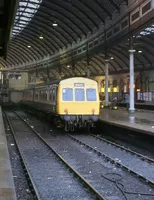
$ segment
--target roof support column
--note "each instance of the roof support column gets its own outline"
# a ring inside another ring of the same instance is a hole
[[[109,60],[107,59],[105,59],[105,107],[108,107],[109,103],[108,90],[108,73],[109,69],[108,71]]]
[[[135,50],[134,49],[130,49],[129,51],[130,55],[130,104],[129,111],[130,113],[134,113],[135,112],[134,103],[134,54]]]

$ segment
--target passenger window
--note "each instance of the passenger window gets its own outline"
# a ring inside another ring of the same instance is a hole
[[[75,101],[84,101],[85,99],[84,89],[75,89]]]
[[[90,88],[86,90],[87,101],[96,101],[96,89],[90,89]]]
[[[56,97],[56,92],[54,87],[53,89],[53,103],[55,101]]]
[[[43,94],[41,90],[40,93],[40,100],[44,99],[42,97]]]
[[[63,101],[73,101],[73,89],[69,88],[63,88],[62,93],[62,97]]]
[[[35,100],[38,100],[38,93],[35,93]]]
[[[47,101],[47,91],[45,91],[45,101]]]

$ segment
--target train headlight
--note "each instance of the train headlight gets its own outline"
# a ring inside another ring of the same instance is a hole
[[[104,105],[101,105],[101,108],[104,108]]]
[[[95,109],[93,107],[92,111],[93,115],[95,113]]]
[[[64,111],[67,115],[68,113],[68,109],[66,108],[65,107]]]

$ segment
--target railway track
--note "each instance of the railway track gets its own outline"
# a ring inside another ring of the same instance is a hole
[[[96,188],[97,191],[104,193],[107,199],[129,199],[125,196],[128,195],[132,197],[130,199],[134,198],[130,195],[136,195],[134,199],[141,199],[146,200],[153,199],[154,193],[152,186],[154,185],[152,181],[147,179],[141,174],[137,173],[133,170],[128,167],[117,160],[99,151],[95,142],[95,146],[91,146],[87,143],[89,139],[89,135],[87,140],[83,142],[82,134],[80,134],[78,139],[74,136],[67,134],[68,138],[64,135],[59,136],[54,134],[53,137],[50,131],[43,133],[39,130],[37,130],[36,124],[29,119],[29,125],[35,124],[35,131],[39,133],[44,139],[48,144],[49,146],[53,146],[56,151],[70,163],[83,177]],[[123,184],[127,184],[127,186],[131,191],[126,190]],[[74,140],[75,144],[71,144],[70,140]],[[78,142],[80,148],[75,146]],[[92,157],[89,160],[88,156]],[[144,188],[143,191],[139,189]],[[96,178],[99,181],[95,181]],[[114,188],[116,184],[116,189]],[[121,195],[118,193],[121,192]],[[51,137],[49,140],[49,136]],[[103,188],[102,186],[103,183]],[[110,193],[109,191],[110,188]]]
[[[124,169],[145,181],[146,182],[150,184],[154,187],[154,160],[137,153],[133,151],[129,150],[114,143],[110,142],[106,140],[103,140],[99,137],[92,135],[88,135],[72,136],[71,134],[67,134],[70,138],[74,140],[88,148],[97,154],[107,159]]]
[[[12,127],[13,126],[9,126],[9,121],[5,114],[3,112],[3,118],[5,129],[8,146],[9,155],[10,157],[12,170],[14,181],[17,199],[21,200],[28,199],[34,200],[38,200],[35,190],[32,183],[27,169],[24,160],[23,160],[19,150],[17,144],[11,131]]]
[[[142,160],[143,160],[152,164],[154,164],[154,159],[151,158],[142,154],[132,150],[121,145],[111,141],[107,139],[97,135],[90,133],[91,136],[103,142],[104,143],[105,141],[105,143],[113,146],[120,149],[125,152],[127,152],[135,156],[136,156]]]
[[[32,184],[37,197],[39,200],[58,199],[70,199],[74,200],[79,199],[89,199],[87,200],[95,199],[106,200],[106,198],[96,190],[91,184],[87,182],[85,178],[74,169],[71,165],[67,163],[65,159],[61,156],[34,130],[32,126],[29,126],[27,122],[18,115],[14,113],[7,112],[6,114],[8,121],[10,127],[15,139],[23,161],[28,174]]]
[[[25,171],[25,173],[27,177],[28,182],[31,188],[31,192],[32,191],[34,196],[36,200],[41,200],[41,199],[36,188],[34,182],[33,184],[33,180],[31,176],[25,160],[19,148],[19,145],[17,140],[16,139],[14,130],[10,120],[5,112],[4,111],[4,115],[6,119],[6,121],[10,130],[11,130],[15,143],[16,147],[18,151],[18,155],[19,154],[22,165]]]

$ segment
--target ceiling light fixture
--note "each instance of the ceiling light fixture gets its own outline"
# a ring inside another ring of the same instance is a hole
[[[112,60],[115,58],[113,57],[109,58]]]
[[[142,50],[139,50],[138,53],[142,53]]]
[[[31,46],[29,45],[26,47],[31,48]]]
[[[70,65],[67,65],[67,68],[70,68]]]
[[[51,24],[55,27],[59,25],[55,22],[53,24]]]
[[[45,38],[41,35],[40,34],[39,39],[43,40],[41,39],[43,39]]]

